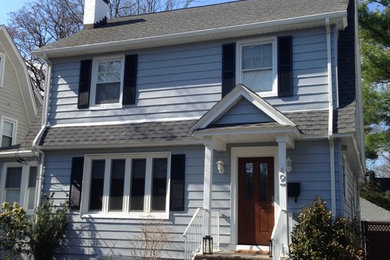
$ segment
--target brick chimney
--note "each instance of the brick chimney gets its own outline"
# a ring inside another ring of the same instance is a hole
[[[88,29],[95,28],[100,24],[105,23],[107,19],[107,17],[109,10],[109,0],[85,0],[84,11],[84,21],[83,19],[84,28]]]

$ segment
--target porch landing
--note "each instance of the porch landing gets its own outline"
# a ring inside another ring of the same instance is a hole
[[[273,259],[269,256],[268,252],[255,251],[243,250],[238,250],[234,251],[221,251],[215,252],[211,255],[197,255],[194,260],[211,260],[215,259],[222,260],[235,260],[244,259],[248,260],[257,259]]]

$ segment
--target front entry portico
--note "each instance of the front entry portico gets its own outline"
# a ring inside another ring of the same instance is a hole
[[[287,209],[287,184],[286,165],[287,149],[295,149],[295,139],[300,138],[301,134],[293,122],[255,93],[252,92],[244,86],[239,85],[220,101],[191,128],[193,135],[203,140],[205,146],[204,171],[204,182],[203,205],[205,211],[204,220],[203,235],[210,235],[210,216],[212,192],[214,160],[213,151],[230,151],[231,155],[230,161],[231,199],[231,225],[230,246],[233,250],[240,245],[250,246],[268,245],[270,240],[274,241],[273,253],[282,256],[287,254],[288,248]],[[252,115],[237,116],[238,111],[247,106],[252,106]],[[247,168],[249,164],[254,164],[252,169]],[[266,167],[267,171],[262,171],[260,167]]]

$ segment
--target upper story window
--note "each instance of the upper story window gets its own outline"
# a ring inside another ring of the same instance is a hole
[[[0,87],[3,87],[4,79],[5,63],[5,55],[2,53],[0,53]]]
[[[91,97],[91,104],[94,106],[105,106],[118,105],[122,104],[123,80],[123,58],[113,58],[115,59],[100,60],[95,60],[93,66],[92,78]]]
[[[243,84],[255,92],[261,94],[261,96],[277,96],[277,80],[276,39],[270,39],[268,40],[255,40],[239,42],[239,46],[237,56],[238,63],[237,75],[238,82]]]
[[[9,147],[15,144],[16,142],[16,135],[17,121],[5,117],[1,117],[0,124],[1,134],[0,139],[1,143],[1,147]]]
[[[120,216],[118,217],[153,218],[168,218],[169,208],[170,153],[156,153],[154,154],[105,155],[91,155],[86,157],[86,172],[83,183],[84,183],[81,209],[82,213],[97,214],[97,216],[106,215],[110,217]]]
[[[20,205],[26,210],[28,214],[32,214],[34,209],[35,201],[35,195],[37,175],[37,167],[33,166],[16,164],[5,164],[3,167],[3,173],[1,177],[0,194],[0,202],[18,203]]]

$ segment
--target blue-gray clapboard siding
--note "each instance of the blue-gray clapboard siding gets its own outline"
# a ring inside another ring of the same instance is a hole
[[[127,256],[131,256],[134,243],[134,236],[139,235],[142,222],[149,222],[131,219],[107,219],[89,218],[81,219],[78,212],[73,212],[71,223],[67,235],[67,243],[59,250],[60,254],[68,256],[72,255],[72,259],[80,259],[95,256],[107,256],[111,254]],[[171,259],[183,259],[184,242],[182,235],[196,209],[203,206],[203,188],[204,148],[200,146],[189,147],[146,149],[118,150],[109,152],[135,152],[170,151],[176,154],[186,153],[186,177],[185,190],[186,201],[184,212],[170,212],[170,220],[162,221],[163,225],[171,233],[171,238],[164,252],[164,257]],[[69,192],[69,187],[72,157],[83,156],[84,152],[72,153],[49,153],[46,158],[46,167],[43,192],[55,192],[55,200],[59,203],[65,201]],[[218,175],[215,162],[214,173],[213,198],[212,205],[214,209],[219,211],[222,216],[220,221],[221,246],[230,244],[230,174]],[[228,153],[216,153],[215,161],[221,158],[226,161],[230,159]],[[228,162],[225,167],[230,167]],[[160,221],[150,221],[156,223]]]
[[[275,121],[267,115],[254,105],[244,98],[243,98],[228,111],[220,118],[215,121],[215,125],[235,124],[256,123],[267,122],[271,122]]]
[[[97,109],[77,110],[77,99],[80,58],[53,60],[53,68],[49,119],[51,124],[64,124],[87,123],[101,121],[107,122],[111,121],[152,120],[189,117],[198,118],[210,109],[215,103],[221,99],[221,42],[216,42],[137,51],[139,55],[136,105],[125,108]],[[314,109],[327,109],[328,94],[326,34],[324,28],[293,32],[293,74],[294,96],[285,98],[271,97],[265,99],[282,111]]]
[[[346,216],[351,218],[355,217],[357,204],[356,198],[357,194],[356,189],[358,188],[357,185],[357,180],[353,172],[349,167],[345,167],[345,178],[344,176],[345,183],[344,187],[345,191],[344,201],[344,211]]]
[[[296,182],[300,183],[301,189],[301,193],[296,203],[293,197],[288,199],[288,210],[294,214],[299,212],[302,207],[311,205],[316,196],[318,196],[327,201],[328,208],[331,209],[331,193],[329,143],[326,141],[315,141],[311,142],[297,142],[294,150],[288,150],[288,154],[292,160],[293,171],[288,174],[288,182]],[[342,214],[342,209],[343,205],[339,195],[340,190],[340,177],[339,179],[340,172],[338,169],[339,160],[337,148],[336,151],[335,161],[336,167],[336,208],[338,215]]]

